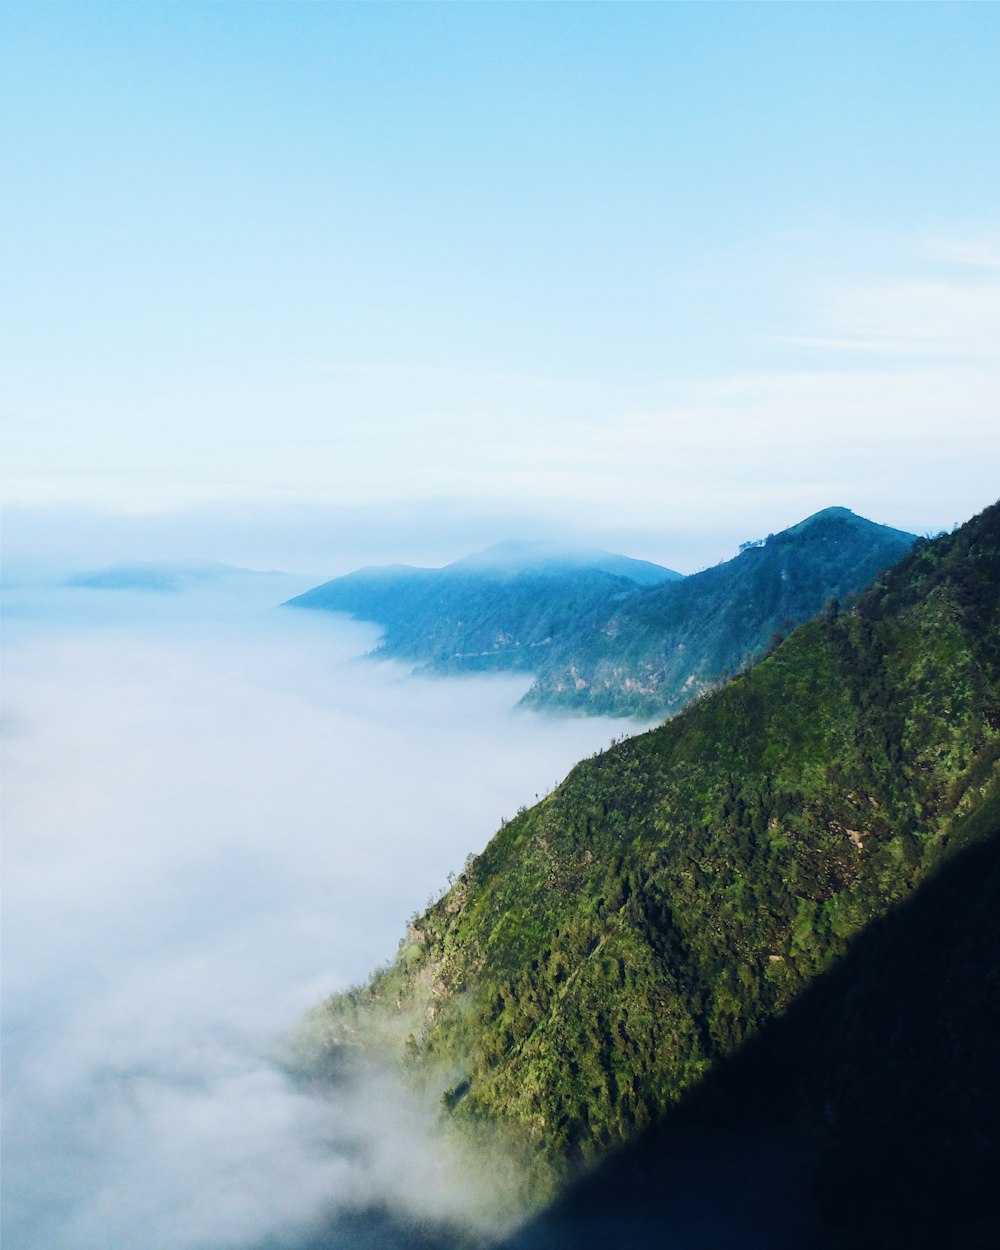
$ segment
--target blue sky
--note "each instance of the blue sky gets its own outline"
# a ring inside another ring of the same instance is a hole
[[[10,505],[140,514],[220,507],[328,509],[432,504],[543,515],[558,524],[679,533],[714,527],[739,538],[778,528],[833,502],[907,528],[936,529],[964,518],[996,496],[1000,363],[1000,8],[994,5],[7,4],[2,11],[5,194],[2,198],[5,492]]]

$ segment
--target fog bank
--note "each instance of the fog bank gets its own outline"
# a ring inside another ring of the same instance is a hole
[[[395,1091],[354,1086],[319,1097],[294,1086],[281,1070],[282,1037],[307,1007],[391,957],[407,921],[521,803],[530,802],[623,726],[615,722],[557,721],[509,711],[527,682],[508,678],[418,679],[401,666],[356,661],[375,641],[374,629],[338,618],[274,608],[278,596],[250,582],[178,595],[26,588],[6,601],[4,692],[4,1240],[10,1250],[103,1250],[140,1244],[147,1250],[207,1250],[293,1241],[339,1208],[383,1203],[405,1215],[473,1222],[491,1218],[491,1201],[440,1141],[427,1139],[427,1113]]]

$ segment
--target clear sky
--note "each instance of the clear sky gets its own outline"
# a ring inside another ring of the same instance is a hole
[[[270,509],[414,504],[544,513],[569,523],[677,531],[714,525],[751,538],[835,502],[907,529],[937,529],[964,518],[997,496],[1000,445],[1000,5],[510,4],[30,4],[2,7],[2,411],[7,503],[154,513],[237,503]]]

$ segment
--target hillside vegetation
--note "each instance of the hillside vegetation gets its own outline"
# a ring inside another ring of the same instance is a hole
[[[951,535],[919,543],[845,612],[831,604],[820,618],[796,630],[769,658],[663,726],[580,763],[553,794],[503,827],[442,898],[414,921],[396,960],[362,988],[328,1001],[313,1019],[330,1052],[360,1046],[388,1048],[415,1080],[438,1086],[444,1111],[458,1125],[503,1124],[557,1178],[640,1134],[725,1065],[844,958],[861,932],[912,894],[951,854],[994,833],[1000,792],[1000,506],[994,506]]]
[[[1000,1200],[995,1187],[1000,1153],[1000,1085],[996,1078],[997,1037],[1000,1033],[1000,800],[977,810],[984,829],[919,886],[904,904],[868,927],[839,964],[815,980],[786,1013],[770,1021],[753,1044],[720,1065],[656,1126],[571,1186],[556,1204],[519,1232],[507,1250],[601,1250],[614,1240],[638,1250],[729,1250],[734,1246],[768,1250],[984,1250],[1000,1245]]]

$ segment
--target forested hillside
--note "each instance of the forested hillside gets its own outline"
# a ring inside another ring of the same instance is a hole
[[[995,831],[1000,777],[1000,506],[994,506],[951,535],[920,543],[844,612],[831,604],[820,618],[796,630],[769,658],[666,724],[579,764],[553,794],[503,827],[442,898],[414,921],[395,962],[363,988],[325,1003],[313,1020],[327,1047],[388,1046],[415,1079],[437,1083],[445,1110],[457,1124],[503,1123],[556,1178],[638,1136],[727,1065],[849,953],[863,959],[858,936],[914,893],[955,852],[984,841]]]
[[[601,1250],[614,1240],[637,1250],[729,1250],[733,1246],[778,1250],[985,1250],[1000,1244],[1000,1203],[995,1184],[1000,1155],[1000,1085],[996,1078],[997,1039],[1000,1034],[1000,800],[976,810],[981,827],[903,905],[865,930],[841,963],[815,981],[786,1014],[769,1021],[756,1041],[717,1069],[654,1128],[569,1188],[557,1204],[519,1233],[508,1250]]]
[[[913,536],[863,519],[843,508],[829,508],[782,532],[755,543],[746,543],[738,557],[674,583],[664,584],[594,611],[540,657],[536,682],[524,700],[525,705],[610,715],[635,715],[650,719],[669,716],[761,657],[791,629],[814,616],[832,599],[843,599],[863,589],[881,571],[901,558],[913,543]]]

